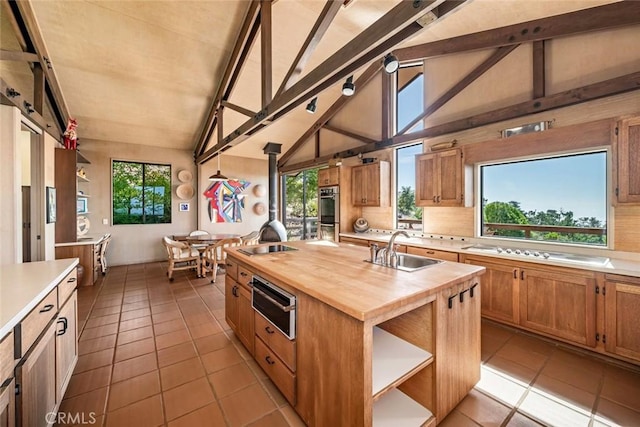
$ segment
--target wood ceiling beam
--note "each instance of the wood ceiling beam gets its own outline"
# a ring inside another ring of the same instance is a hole
[[[320,128],[326,124],[339,111],[353,98],[351,97],[340,96],[325,112],[317,121],[306,130],[303,134],[285,153],[281,155],[278,161],[279,166],[284,165],[306,142],[313,134],[318,132]],[[364,88],[369,81],[380,71],[381,65],[379,61],[376,61],[369,66],[358,78],[355,83],[356,87]]]
[[[47,124],[41,114],[36,111],[29,112],[26,107],[26,103],[30,103],[22,95],[16,92],[16,94],[9,96],[8,94],[16,89],[8,85],[0,76],[0,104],[13,106],[19,109],[25,117],[27,117],[38,125],[43,129],[49,129],[51,125]]]
[[[216,117],[220,103],[224,97],[227,99],[239,75],[237,69],[241,69],[245,61],[249,51],[246,47],[252,45],[259,25],[259,0],[252,0],[249,6],[232,51],[224,71],[223,75],[204,122],[195,146],[194,152],[198,155],[203,152],[210,137],[217,123]]]
[[[511,45],[498,48],[493,54],[479,65],[439,98],[437,99],[420,114],[410,122],[401,130],[396,134],[400,135],[404,134],[415,126],[419,121],[424,119],[432,114],[444,105],[472,83],[519,46],[520,45]]]
[[[357,155],[399,146],[412,142],[418,142],[424,139],[448,134],[533,114],[541,112],[573,105],[640,89],[640,71],[615,78],[525,102],[436,126],[409,134],[397,136],[391,139],[342,151],[316,158],[312,160],[284,166],[282,172],[302,169],[327,162],[331,158],[345,158]]]
[[[262,99],[262,109],[271,103],[272,99],[272,82],[273,78],[272,55],[272,5],[271,0],[262,0],[260,10],[261,53],[261,77]]]
[[[543,40],[586,32],[636,24],[640,24],[640,1],[624,1],[615,3],[512,25],[499,28],[427,43],[393,51],[400,61],[407,60],[422,59],[442,55],[482,49],[494,48],[502,46]]]
[[[256,112],[250,110],[232,103],[228,101],[223,100],[220,105],[230,109],[238,112],[249,117],[253,117],[256,113]]]
[[[2,49],[0,49],[0,60],[14,61],[27,62],[39,62],[40,60],[37,54],[28,52],[15,51],[11,51]]]
[[[353,73],[357,68],[353,69],[354,65],[360,61],[364,61],[361,66],[373,60],[379,53],[376,49],[380,47],[385,42],[409,27],[411,35],[422,29],[421,25],[415,24],[415,20],[428,11],[440,4],[444,0],[417,0],[410,2],[402,2],[361,33],[318,66],[262,110],[253,118],[247,121],[228,136],[224,140],[197,157],[196,162],[204,163],[225,147],[236,145],[246,139],[248,134],[268,119],[284,110],[290,110],[292,105],[298,105],[310,97],[321,87],[325,88]]]
[[[539,98],[544,97],[546,93],[545,59],[545,41],[534,41],[533,46],[533,98]]]
[[[283,92],[291,87],[298,79],[316,48],[343,4],[343,0],[328,0],[315,23],[293,62],[275,96],[277,97]]]
[[[324,129],[341,134],[350,138],[355,139],[367,144],[374,144],[379,141],[367,137],[357,133],[353,132],[331,125],[327,123],[323,126],[323,130]]]

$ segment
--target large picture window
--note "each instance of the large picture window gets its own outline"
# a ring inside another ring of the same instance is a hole
[[[492,236],[504,238],[601,246],[607,246],[607,182],[606,175],[607,151],[592,152],[483,165],[480,166],[481,196],[482,203],[481,236]]]
[[[158,164],[120,161],[113,161],[112,168],[113,224],[144,224],[171,223],[171,166]]]
[[[415,156],[422,153],[422,143],[396,149],[396,156],[396,226],[397,229],[411,229],[422,230],[422,208],[416,206],[415,199],[415,182],[416,178],[415,163],[416,163]]]
[[[284,193],[283,204],[283,219],[285,227],[287,231],[287,236],[289,241],[312,239],[316,238],[318,233],[318,169],[308,169],[295,174],[283,176]]]

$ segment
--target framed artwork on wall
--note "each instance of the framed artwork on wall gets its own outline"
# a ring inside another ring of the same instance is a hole
[[[53,187],[46,187],[46,198],[47,202],[46,207],[46,223],[56,223],[56,189]]]
[[[182,212],[186,212],[190,210],[190,204],[188,203],[180,203],[179,206],[179,210]]]

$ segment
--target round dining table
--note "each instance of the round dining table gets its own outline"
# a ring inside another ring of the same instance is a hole
[[[242,237],[238,234],[220,233],[215,234],[197,235],[173,235],[173,240],[181,242],[186,242],[195,249],[198,250],[200,257],[200,268],[197,273],[199,277],[204,277],[204,271],[202,259],[207,247],[220,241],[226,239]]]

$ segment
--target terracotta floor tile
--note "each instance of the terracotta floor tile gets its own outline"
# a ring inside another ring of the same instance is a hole
[[[257,363],[255,360],[247,360],[246,362],[249,367],[259,380],[267,379],[268,377],[264,371]]]
[[[496,355],[488,360],[485,364],[487,367],[508,378],[515,382],[526,386],[532,382],[537,373],[537,371],[528,368],[520,364]]]
[[[613,366],[607,366],[604,372],[604,381],[601,396],[607,399],[627,407],[633,410],[640,412],[640,375],[634,372],[621,368]]]
[[[154,371],[117,383],[111,386],[107,410],[110,412],[130,404],[144,399],[160,393],[160,380],[158,371]]]
[[[505,375],[501,372],[493,369],[487,366],[483,366],[481,370],[481,379],[475,387],[478,390],[510,407],[515,407],[527,390],[527,384],[518,381],[511,377]]]
[[[241,363],[208,375],[209,379],[214,388],[218,399],[225,397],[254,383],[258,380],[246,364]]]
[[[119,331],[122,332],[148,326],[151,326],[151,316],[147,316],[124,321],[121,321]]]
[[[496,355],[515,362],[528,368],[538,371],[544,364],[548,358],[548,356],[524,349],[517,345],[509,342],[496,352]]]
[[[105,366],[111,365],[113,359],[114,349],[113,348],[83,355],[78,357],[78,361],[75,368],[74,373],[79,373]]]
[[[205,376],[205,371],[199,358],[195,357],[190,359],[161,368],[160,372],[162,381],[162,389],[167,390]]]
[[[107,325],[93,328],[86,328],[82,332],[80,337],[80,341],[89,339],[93,339],[104,336],[115,334],[118,332],[118,323],[115,323]]]
[[[239,363],[243,362],[243,358],[241,356],[233,346],[229,346],[201,356],[202,361],[208,374],[212,373],[232,366]]]
[[[148,296],[145,291],[145,294],[124,296],[123,301],[123,305],[144,302],[148,305]]]
[[[185,360],[198,356],[194,346],[193,342],[189,341],[181,344],[157,351],[158,359],[158,363],[160,368]]]
[[[483,426],[499,426],[506,418],[510,411],[507,407],[473,389],[456,408],[460,412],[473,420]]]
[[[64,398],[73,397],[83,393],[107,386],[109,385],[112,366],[108,365],[103,367],[79,373],[74,373],[72,376],[64,396]]]
[[[283,407],[279,409],[283,415],[288,422],[290,426],[295,427],[306,427],[306,425],[292,407],[288,406]]]
[[[592,411],[595,401],[596,396],[593,394],[571,385],[545,375],[540,375],[532,386],[534,390],[543,392],[552,395],[557,399],[563,402],[569,406],[574,405],[590,413]]]
[[[208,313],[195,314],[185,315],[184,318],[186,324],[190,327],[202,324],[206,324],[211,323],[215,321],[215,319],[212,315]]]
[[[206,378],[200,378],[167,391],[163,393],[163,396],[167,421],[170,421],[207,405],[215,400],[212,390]],[[248,406],[253,406],[255,402],[253,402]]]
[[[119,314],[112,314],[110,315],[92,318],[88,320],[85,327],[88,328],[92,328],[102,326],[109,324],[116,323],[119,321]]]
[[[131,311],[147,308],[149,307],[149,305],[148,301],[138,301],[140,302],[124,303],[122,306],[122,312],[126,312]]]
[[[219,400],[220,404],[227,419],[232,427],[246,425],[246,424],[257,420],[276,409],[275,405],[261,386],[257,382],[231,395]],[[247,405],[246,402],[251,402],[251,405]]]
[[[526,350],[547,356],[550,356],[555,350],[557,346],[538,338],[528,335],[521,333],[517,333],[509,340],[509,344],[515,345],[520,347]]]
[[[142,309],[127,311],[122,313],[121,316],[121,322],[123,321],[130,320],[151,315],[151,311],[150,308],[140,308]]]
[[[157,365],[156,354],[154,353],[150,353],[145,355],[119,362],[114,365],[112,379],[112,383],[121,381],[158,369]]]
[[[141,340],[146,338],[150,338],[154,337],[154,332],[152,326],[144,327],[127,331],[121,332],[118,335],[117,341],[117,345],[121,345]]]
[[[128,406],[126,406],[113,412],[108,412],[106,420],[106,427],[152,427],[159,426],[164,424],[164,419],[162,405],[162,399],[160,395],[156,395]]]
[[[607,399],[601,398],[598,405],[594,419],[601,423],[613,426],[617,425],[622,426],[640,426],[640,412],[632,410],[624,406],[618,404]]]
[[[545,424],[556,426],[568,427],[573,426],[588,426],[591,417],[585,412],[573,409],[549,397],[536,392],[530,392],[527,395],[522,403],[519,407],[519,411]]]
[[[153,323],[156,324],[166,322],[170,320],[177,319],[182,319],[182,315],[180,311],[177,309],[174,310],[161,312],[152,314],[153,319]]]
[[[155,352],[155,342],[153,338],[147,338],[142,340],[136,341],[118,346],[116,348],[114,361],[118,362],[140,356],[149,353]]]
[[[101,298],[97,299],[95,305],[94,304],[94,309],[99,309],[109,307],[117,306],[121,306],[122,302],[122,296],[117,296],[115,297],[105,298]]]
[[[264,387],[268,394],[271,398],[276,404],[276,406],[281,407],[288,405],[288,402],[282,394],[271,380],[269,378],[260,380],[261,385]]]
[[[197,296],[197,293],[192,289],[180,289],[182,290],[177,290],[173,292],[175,300],[178,300],[186,298],[192,298]]]
[[[223,333],[216,334],[197,339],[195,339],[195,343],[197,348],[200,355],[203,355],[223,348],[232,345],[230,339]]]
[[[117,335],[113,334],[97,338],[80,341],[78,345],[78,354],[82,355],[106,349],[115,347],[116,339]]]
[[[176,303],[172,301],[173,302],[160,304],[159,305],[151,306],[151,307],[152,316],[158,315],[157,314],[169,311],[174,311],[178,310],[178,307]]]
[[[118,305],[109,307],[104,308],[94,309],[91,312],[91,317],[98,317],[120,313],[121,307]]]
[[[157,336],[162,335],[173,332],[181,330],[186,330],[186,326],[182,319],[178,318],[176,319],[170,320],[166,322],[158,323],[154,324],[154,331]]]
[[[579,365],[557,358],[552,357],[540,373],[564,382],[594,394],[598,392],[603,375],[603,370],[589,371],[582,369]]]
[[[191,337],[186,329],[181,330],[158,336],[156,336],[156,345],[158,350],[166,348],[186,342],[191,341]]]
[[[253,427],[289,427],[288,423],[280,411],[275,411],[266,415],[254,422],[247,425]]]
[[[535,421],[518,412],[516,412],[509,421],[506,425],[506,427],[541,427],[542,425]]]
[[[208,426],[225,426],[226,424],[221,410],[217,402],[214,402],[206,406],[181,417],[173,421],[169,422],[168,427],[185,427]]]
[[[465,415],[461,413],[456,410],[451,411],[439,425],[438,423],[438,427],[477,427],[479,425]]]
[[[216,320],[212,318],[210,322],[205,323],[196,325],[189,326],[188,328],[190,332],[192,337],[195,339],[217,334],[222,333],[222,329]]]
[[[74,414],[79,413],[85,414],[85,418],[88,418],[91,412],[98,415],[105,413],[105,409],[108,390],[107,386],[95,390],[72,397],[68,399],[64,399],[61,404],[59,410],[61,412],[70,413]]]

